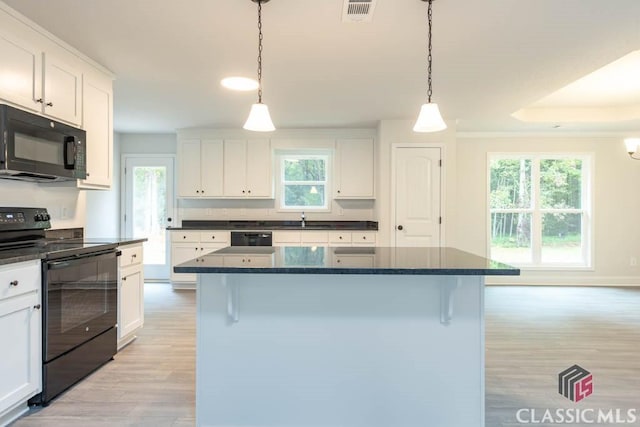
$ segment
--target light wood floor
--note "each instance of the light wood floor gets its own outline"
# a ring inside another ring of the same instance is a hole
[[[595,288],[489,287],[486,298],[486,423],[488,427],[517,426],[516,411],[521,408],[603,408],[633,408],[639,406],[637,395],[640,378],[640,288]],[[168,284],[147,283],[145,287],[145,326],[138,339],[119,353],[114,360],[51,403],[49,407],[35,410],[13,424],[19,426],[194,426],[195,306],[195,293],[188,291],[173,292]],[[572,403],[557,393],[557,373],[574,364],[579,364],[594,375],[594,394],[578,404]]]

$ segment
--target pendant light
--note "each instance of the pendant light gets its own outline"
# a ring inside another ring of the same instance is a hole
[[[258,40],[258,102],[252,105],[249,116],[244,125],[243,128],[247,130],[265,132],[276,130],[271,119],[267,105],[262,103],[262,42],[263,38],[262,31],[262,3],[266,3],[270,0],[250,0],[258,4],[258,29],[259,33]]]
[[[443,130],[447,127],[441,115],[437,104],[431,102],[432,94],[432,6],[433,0],[421,0],[428,2],[428,10],[427,14],[428,28],[428,54],[427,58],[428,62],[428,68],[427,72],[428,76],[427,103],[423,104],[416,122],[413,129],[416,132],[434,132]]]

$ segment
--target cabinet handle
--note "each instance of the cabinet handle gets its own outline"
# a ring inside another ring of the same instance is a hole
[[[198,190],[196,190],[196,193],[198,194],[201,192]]]
[[[403,226],[402,225],[398,225],[397,228],[397,229],[401,231],[402,229],[403,231]]]
[[[133,254],[132,257],[133,258],[137,258],[137,254]]]
[[[366,236],[361,237],[364,239],[362,240],[366,240]]]
[[[245,194],[245,190],[242,190],[242,193]]]
[[[183,235],[183,239],[186,239],[187,236]]]
[[[206,192],[203,190],[201,190],[201,194],[204,194]]]
[[[32,307],[35,309],[39,309],[41,308],[41,304],[37,304]]]
[[[200,250],[203,251],[203,248],[201,246]]]
[[[215,236],[212,236],[212,239],[215,239]]]
[[[42,103],[40,104],[44,103],[44,100],[42,98],[40,98],[34,101],[37,103]]]
[[[249,195],[251,192],[251,190],[248,190]]]
[[[53,107],[53,103],[52,102],[48,102],[47,104],[46,102],[46,106]]]
[[[339,239],[341,240],[344,238],[341,236],[339,236]]]
[[[19,281],[17,280],[13,280],[15,281],[12,281],[8,284],[11,286],[17,287],[19,283]]]
[[[340,263],[342,261],[339,259],[338,258],[337,263]]]
[[[123,277],[122,280],[122,281],[126,281],[127,279],[127,277]]]
[[[337,190],[337,193],[339,194],[342,192],[339,190]]]
[[[88,172],[86,172],[86,176],[89,177],[90,175],[90,173]]]

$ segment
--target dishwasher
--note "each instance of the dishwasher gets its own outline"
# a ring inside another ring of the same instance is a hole
[[[268,231],[231,231],[231,246],[272,246],[272,232]]]

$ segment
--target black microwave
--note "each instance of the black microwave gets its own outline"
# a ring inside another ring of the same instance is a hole
[[[18,180],[44,182],[60,181],[82,179],[86,179],[86,132],[81,129],[5,105],[0,105],[0,178],[6,178]]]

